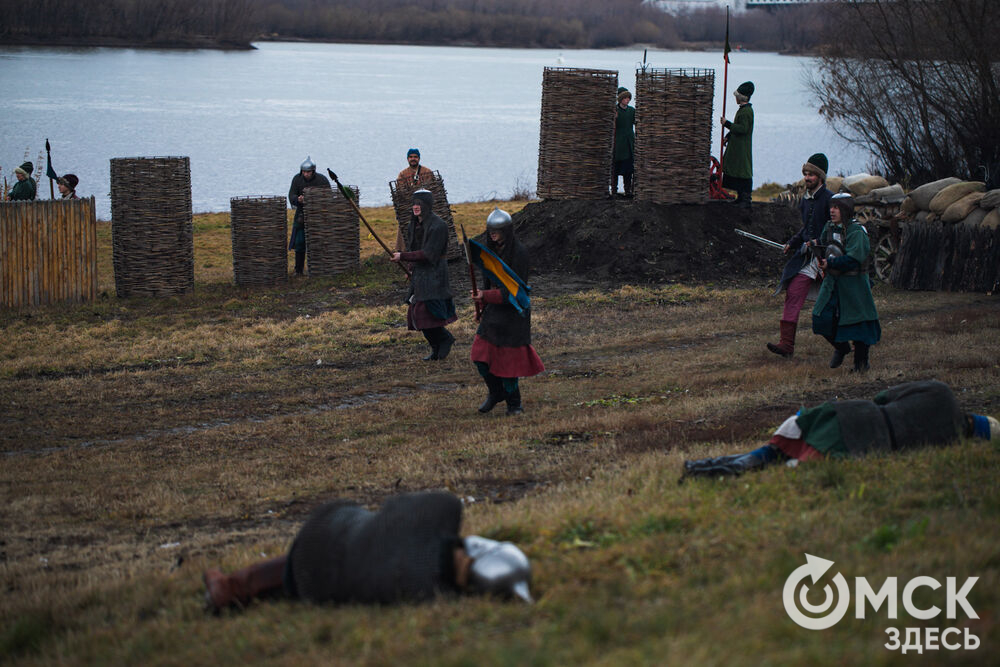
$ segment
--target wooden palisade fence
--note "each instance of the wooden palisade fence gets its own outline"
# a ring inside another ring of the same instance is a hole
[[[82,199],[0,203],[0,307],[15,307],[41,305],[64,301],[82,302],[95,299],[97,291],[97,247],[95,202],[93,196]]]

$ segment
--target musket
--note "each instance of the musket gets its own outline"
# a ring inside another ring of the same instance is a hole
[[[394,254],[381,239],[365,218],[360,209],[344,186],[340,182],[335,172],[328,168],[327,170],[329,175],[337,185],[341,193],[354,209],[370,233],[391,258]],[[412,277],[410,272],[402,263],[398,263],[399,267],[404,271],[408,278]]]
[[[739,229],[734,229],[735,232],[740,235],[746,237],[763,244],[779,249],[784,250],[785,245],[770,240]]]
[[[460,225],[463,237],[463,246],[469,269],[472,292],[474,299],[478,294],[474,268],[470,256],[468,239],[464,229],[464,225]],[[481,310],[479,302],[474,301],[475,309],[475,318],[477,322],[481,319]]]

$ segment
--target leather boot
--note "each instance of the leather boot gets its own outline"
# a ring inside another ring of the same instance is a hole
[[[797,322],[780,320],[780,342],[776,345],[771,343],[767,343],[767,349],[772,352],[786,358],[793,356],[797,326]]]
[[[205,572],[203,578],[206,588],[205,598],[208,609],[214,612],[233,606],[244,607],[255,598],[278,594],[283,591],[283,578],[287,556],[283,555],[247,567],[229,575],[225,575],[217,569],[212,569]]]
[[[855,340],[854,345],[854,366],[852,372],[865,372],[869,370],[869,350],[870,346],[864,343]]]
[[[295,266],[294,270],[296,275],[304,275],[305,255],[305,251],[301,251],[295,250]]]
[[[442,332],[438,346],[437,353],[437,359],[444,360],[449,354],[455,339],[453,335],[446,329],[442,328]]]
[[[632,199],[634,195],[633,190],[634,177],[633,173],[628,175],[623,175],[624,187],[624,194],[627,199]]]
[[[426,329],[422,331],[424,336],[431,348],[430,354],[421,360],[425,361],[439,360],[439,347],[443,338],[441,335],[441,327],[436,328]]]
[[[484,380],[487,386],[489,392],[487,397],[478,409],[479,412],[485,414],[489,412],[499,403],[507,399],[507,395],[503,388],[502,380],[498,377],[488,373]]]
[[[508,395],[506,400],[507,406],[506,415],[511,416],[521,414],[524,412],[521,401],[521,397],[519,388]]]

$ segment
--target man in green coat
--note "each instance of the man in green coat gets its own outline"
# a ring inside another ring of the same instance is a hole
[[[754,121],[753,110],[749,100],[755,89],[754,84],[749,80],[738,86],[734,94],[739,107],[732,123],[723,117],[721,121],[724,128],[730,130],[725,140],[726,146],[722,161],[723,177],[723,187],[737,191],[737,204],[749,209],[751,203],[752,181],[752,137]]]
[[[627,88],[619,87],[617,95],[617,103],[615,107],[615,136],[613,162],[613,195],[618,196],[618,177],[622,177],[625,198],[633,198],[633,189],[635,139],[634,125],[636,109],[628,104],[633,99]]]
[[[851,349],[849,341],[854,343],[854,372],[863,372],[869,370],[869,348],[880,340],[881,333],[877,310],[873,298],[868,274],[870,243],[866,229],[853,218],[854,206],[850,195],[841,192],[830,199],[830,220],[825,226],[820,238],[820,245],[825,247],[824,257],[818,261],[824,277],[813,311],[813,332],[824,336],[836,350],[829,367],[837,368]]]
[[[9,194],[9,200],[14,201],[30,201],[36,199],[36,184],[31,175],[34,165],[30,162],[26,162],[15,169],[15,174],[18,182],[14,184]]]

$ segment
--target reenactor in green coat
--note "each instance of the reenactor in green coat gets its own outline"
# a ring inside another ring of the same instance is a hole
[[[9,200],[14,201],[30,201],[36,199],[36,184],[34,180],[31,176],[33,169],[33,165],[30,161],[22,164],[14,170],[18,182],[14,184],[9,194]]]
[[[739,107],[733,121],[727,121],[723,116],[721,120],[723,127],[730,131],[725,140],[726,146],[722,161],[723,177],[723,187],[737,191],[737,204],[749,208],[751,204],[752,180],[752,137],[754,121],[753,110],[749,100],[755,89],[754,84],[749,80],[738,86],[734,94]]]

